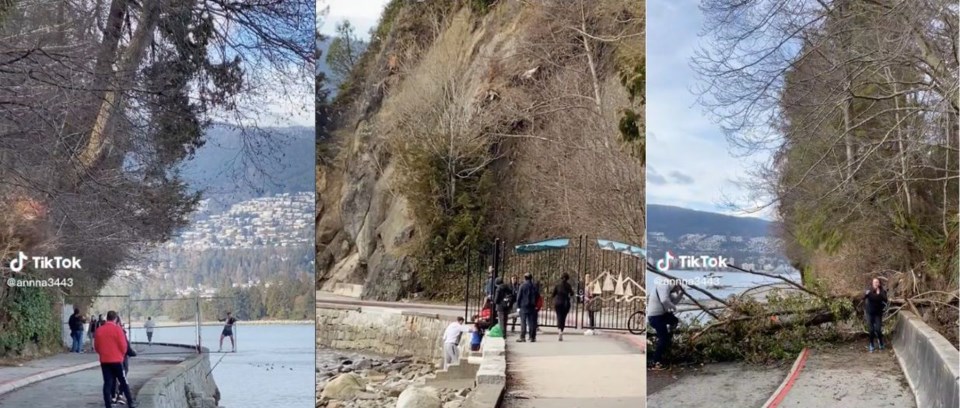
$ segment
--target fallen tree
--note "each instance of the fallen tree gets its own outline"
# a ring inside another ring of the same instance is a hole
[[[758,272],[731,265],[731,269],[784,282],[754,286],[738,294],[722,298],[702,287],[686,282],[681,287],[683,298],[681,305],[692,306],[680,309],[682,313],[698,313],[688,319],[682,319],[679,327],[674,330],[674,345],[667,353],[668,362],[699,363],[729,361],[745,361],[753,363],[765,363],[793,358],[805,347],[849,341],[866,335],[863,319],[864,302],[862,293],[831,293],[824,287],[807,287],[781,276]],[[885,278],[891,298],[884,316],[885,334],[891,330],[897,314],[904,306],[934,325],[938,324],[943,310],[951,311],[955,323],[960,299],[956,293],[932,291],[912,295],[904,290],[901,281],[890,279],[896,275],[886,274]],[[648,272],[671,280],[680,281],[677,277],[660,270],[647,263]],[[690,292],[698,292],[710,301],[693,296]],[[648,338],[656,337],[655,331],[650,331]]]

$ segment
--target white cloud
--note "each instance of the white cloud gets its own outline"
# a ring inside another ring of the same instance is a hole
[[[334,35],[336,24],[343,20],[348,20],[354,25],[359,36],[365,40],[369,39],[369,31],[375,27],[383,10],[390,0],[320,0],[317,4],[318,11],[329,5],[329,13],[322,27],[320,27],[320,33],[328,35]]]
[[[697,35],[702,29],[702,17],[696,0],[669,2],[649,2],[647,9],[647,122],[650,138],[647,149],[648,165],[660,175],[666,177],[666,182],[647,184],[648,202],[735,215],[745,215],[733,212],[724,205],[731,200],[739,206],[750,207],[755,203],[745,201],[748,192],[735,182],[747,176],[748,171],[767,159],[765,156],[735,157],[720,127],[711,121],[697,102],[696,96],[693,92],[697,79],[690,66],[691,59],[700,40]],[[693,182],[685,183],[669,175],[679,173],[689,176]],[[772,218],[770,210],[750,215]]]

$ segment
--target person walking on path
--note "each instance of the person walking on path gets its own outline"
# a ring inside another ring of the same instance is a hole
[[[563,341],[563,335],[566,323],[567,316],[570,310],[574,293],[573,289],[569,282],[569,274],[563,272],[560,282],[557,283],[553,290],[552,296],[554,304],[554,309],[557,317],[558,341]]]
[[[676,305],[680,300],[682,296],[679,284],[670,285],[664,284],[657,284],[654,291],[654,295],[649,299],[646,310],[650,327],[655,328],[657,339],[657,344],[651,360],[648,366],[648,370],[659,370],[663,369],[662,360],[671,346],[673,332],[670,327],[675,327],[678,322],[678,318],[673,314],[676,310]]]
[[[75,308],[73,313],[68,320],[68,324],[72,341],[71,349],[70,351],[74,353],[82,353],[83,333],[85,322],[85,318],[80,312],[80,308]]]
[[[540,297],[539,289],[533,282],[531,273],[524,274],[524,282],[520,287],[517,297],[518,306],[521,322],[521,329],[520,338],[517,339],[518,342],[525,342],[529,329],[529,337],[531,342],[536,342],[537,328],[537,304]]]
[[[495,294],[495,303],[499,323],[504,333],[504,338],[506,338],[506,322],[514,303],[515,293],[512,286],[503,282],[502,278],[498,278],[496,282],[498,285]]]
[[[869,344],[868,349],[872,353],[875,349],[875,339],[880,350],[884,350],[884,344],[882,330],[882,323],[883,313],[888,301],[887,292],[883,286],[879,278],[874,277],[872,280],[870,289],[866,291],[864,296],[865,304],[865,316],[868,328],[869,338]]]
[[[232,352],[236,352],[236,345],[233,330],[234,325],[237,320],[233,318],[231,312],[226,312],[226,319],[218,319],[218,321],[225,322],[225,325],[222,331],[220,338],[219,344],[219,348],[218,352],[222,352],[223,341],[225,337],[229,337],[231,342],[232,348]]]
[[[148,318],[144,325],[148,341],[148,345],[152,345],[152,339],[155,327],[156,327],[155,321],[151,320],[153,318],[148,316]]]
[[[464,325],[464,317],[458,316],[455,322],[451,322],[444,331],[443,338],[443,353],[444,357],[443,368],[446,369],[452,365],[459,364],[459,346],[462,333],[471,331],[468,327]]]
[[[111,408],[111,399],[115,385],[119,381],[120,390],[131,408],[135,408],[135,404],[133,399],[125,376],[123,364],[127,351],[128,341],[122,329],[116,323],[118,314],[114,311],[108,311],[106,323],[96,329],[95,340],[96,350],[99,356],[104,383],[103,388],[103,395],[105,408]]]

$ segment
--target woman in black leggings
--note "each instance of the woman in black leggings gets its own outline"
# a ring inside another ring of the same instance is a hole
[[[875,350],[875,339],[880,350],[884,350],[884,344],[882,330],[882,319],[884,310],[888,301],[887,294],[879,278],[873,278],[870,289],[864,294],[865,306],[865,312],[868,328],[870,342],[868,348],[871,353]]]
[[[554,308],[557,318],[557,326],[559,330],[559,334],[558,337],[559,341],[563,341],[563,332],[565,328],[566,318],[571,306],[571,299],[574,294],[572,287],[569,283],[569,275],[565,272],[561,277],[561,281],[556,285],[553,291],[552,296],[554,300]]]

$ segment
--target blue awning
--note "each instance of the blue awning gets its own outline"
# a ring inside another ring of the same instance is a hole
[[[561,249],[566,248],[569,244],[570,239],[564,238],[560,238],[556,239],[552,239],[533,243],[523,244],[515,246],[515,251],[518,253],[530,253],[548,250]]]
[[[597,239],[597,244],[601,249],[614,251],[626,254],[640,258],[646,258],[645,250],[642,248],[627,244],[603,239]]]

